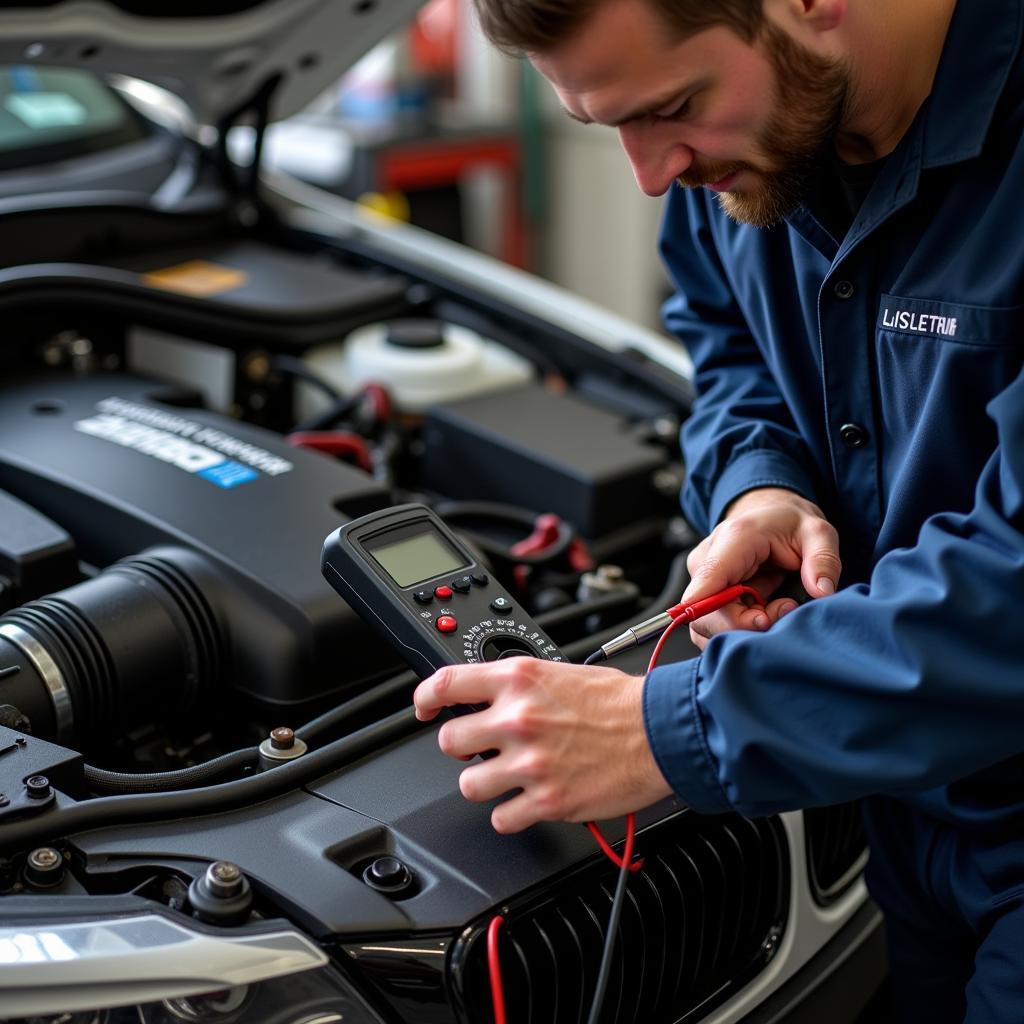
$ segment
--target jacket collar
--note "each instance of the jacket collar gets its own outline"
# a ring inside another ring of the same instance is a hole
[[[1005,89],[1021,44],[1024,4],[1018,0],[959,0],[954,11],[930,96],[922,110],[920,119],[923,138],[921,153],[923,167],[928,168],[947,165],[976,157],[981,151],[989,132],[998,103]]]
[[[912,124],[889,158],[847,235],[839,248],[806,207],[800,207],[787,219],[791,226],[836,264],[880,224],[916,198],[921,170],[949,165],[976,157],[981,152],[1016,60],[1024,31],[1024,0],[960,0],[955,7],[930,94]]]

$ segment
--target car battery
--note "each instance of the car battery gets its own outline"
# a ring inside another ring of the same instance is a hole
[[[665,450],[639,441],[626,419],[570,395],[553,393],[537,383],[496,393],[436,406],[428,410],[424,423],[423,485],[452,498],[503,502],[539,512],[553,512],[574,525],[584,537],[595,538],[657,513],[662,500],[652,478],[668,462]]]

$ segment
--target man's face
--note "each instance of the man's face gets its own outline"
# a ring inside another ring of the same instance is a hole
[[[567,112],[576,119],[616,126],[640,189],[651,196],[663,194],[675,180],[687,187],[707,187],[717,192],[724,211],[738,221],[764,226],[777,223],[800,202],[822,151],[839,128],[850,78],[846,66],[811,52],[768,19],[760,38],[750,46],[726,27],[713,27],[677,42],[644,0],[607,0],[567,43],[530,59],[554,87]]]

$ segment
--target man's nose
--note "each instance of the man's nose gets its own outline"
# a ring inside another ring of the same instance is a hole
[[[693,162],[694,156],[693,149],[678,139],[678,127],[669,125],[652,125],[639,121],[620,126],[618,130],[621,145],[631,164],[638,187],[646,194],[653,197],[664,194],[678,175],[685,172]]]

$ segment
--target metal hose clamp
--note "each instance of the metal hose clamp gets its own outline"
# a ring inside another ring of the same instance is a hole
[[[56,725],[56,738],[60,743],[70,739],[73,721],[73,711],[70,696],[59,667],[44,646],[32,635],[14,623],[5,622],[0,624],[0,635],[8,640],[22,651],[32,664],[49,692],[54,709]]]

